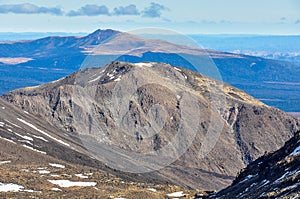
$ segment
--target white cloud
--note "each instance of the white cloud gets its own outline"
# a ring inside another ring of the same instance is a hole
[[[24,14],[47,14],[58,15],[62,15],[63,13],[63,12],[60,8],[56,7],[49,7],[38,6],[33,4],[27,3],[23,4],[10,4],[0,5],[0,13],[5,14],[5,13]]]
[[[169,10],[168,8],[163,5],[156,3],[152,2],[150,6],[145,8],[142,12],[144,14],[141,16],[145,17],[154,18],[160,18],[162,14],[162,11]]]
[[[136,5],[131,4],[131,5],[126,6],[124,7],[122,6],[114,8],[114,15],[138,15],[140,14],[136,6]]]
[[[66,15],[71,17],[78,16],[91,16],[106,15],[110,15],[109,13],[109,9],[104,5],[100,5],[100,6],[92,4],[88,4],[82,7],[77,10],[72,10]]]

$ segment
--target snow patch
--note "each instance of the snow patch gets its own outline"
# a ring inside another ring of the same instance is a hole
[[[70,145],[67,143],[66,143],[59,139],[56,139],[56,138],[41,130],[37,128],[37,127],[30,123],[22,119],[18,118],[17,118],[18,120],[30,127],[46,136],[58,142],[59,143],[69,147]]]
[[[33,193],[41,193],[41,191],[37,191],[31,190],[25,189],[27,190],[23,190],[24,192]]]
[[[0,123],[0,127],[4,127],[5,123],[1,122]]]
[[[5,164],[11,163],[10,159],[9,161],[0,161],[0,165]]]
[[[281,191],[284,192],[288,190],[292,190],[298,188],[298,187],[300,184],[300,182],[297,183],[288,187],[286,187]]]
[[[58,168],[65,168],[65,165],[58,164],[54,163],[49,163],[50,166]]]
[[[289,177],[300,172],[300,171],[295,170],[295,171],[286,172],[285,174],[284,174],[279,178],[275,181],[273,182],[276,183],[277,183],[281,181],[281,180]]]
[[[37,171],[39,174],[48,174],[52,173],[48,170],[41,170]]]
[[[102,77],[100,76],[99,76],[87,82],[90,83],[97,81]]]
[[[96,186],[97,183],[95,182],[84,182],[65,180],[47,180],[51,183],[57,185],[61,187],[65,187],[64,188],[77,186],[84,187]]]
[[[180,71],[182,70],[176,67],[174,67],[175,70]]]
[[[267,184],[271,182],[268,180],[263,180],[262,183],[264,183],[260,186],[263,187]]]
[[[187,195],[182,192],[184,191],[178,191],[180,192],[176,192],[169,194],[166,195],[169,197],[183,197]]]
[[[52,177],[60,177],[60,175],[54,174],[49,175]]]
[[[300,151],[300,146],[299,146],[288,156],[292,156],[297,155]]]
[[[107,73],[107,76],[111,77],[109,78],[114,77],[114,74]]]
[[[81,174],[75,174],[75,176],[81,178],[85,179],[90,178],[88,176]]]
[[[33,146],[33,145],[30,141],[26,140],[18,140],[19,142],[26,143]]]
[[[141,63],[137,63],[133,64],[136,66],[143,67],[151,67],[154,65],[151,63],[146,63],[142,62]]]
[[[24,187],[16,184],[8,183],[10,184],[5,184],[0,182],[0,192],[16,192],[23,191],[24,189]]]
[[[6,141],[11,143],[16,144],[14,141],[6,138],[4,138],[0,136],[0,139],[2,139]]]
[[[4,120],[7,122],[12,125],[21,129],[21,127],[13,123],[8,120]]]
[[[39,139],[43,141],[47,142],[49,141],[44,138],[40,136],[32,135],[33,137]]]
[[[154,192],[156,192],[158,191],[154,188],[148,188],[147,190]]]
[[[38,150],[24,144],[25,145],[21,145],[24,147],[36,152],[44,154],[48,154],[46,152]]]
[[[5,110],[5,107],[1,107],[1,109]]]
[[[57,188],[51,188],[52,191],[63,191],[61,189]]]
[[[121,80],[121,76],[116,79],[113,81],[117,82]]]
[[[33,141],[33,139],[32,138],[28,136],[24,136],[19,134],[15,132],[14,133],[14,134],[24,139],[29,141]]]

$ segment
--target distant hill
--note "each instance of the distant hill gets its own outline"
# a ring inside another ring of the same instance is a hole
[[[125,168],[131,172],[138,171],[144,172],[159,169],[146,175],[142,174],[142,179],[152,182],[153,178],[166,179],[170,182],[188,188],[211,190],[218,190],[229,185],[241,168],[255,160],[266,152],[277,150],[292,136],[292,132],[300,128],[298,120],[277,109],[268,106],[236,88],[187,69],[162,63],[138,63],[112,62],[104,67],[83,69],[63,79],[36,87],[30,87],[13,91],[1,96],[5,100],[42,119],[64,132],[63,134],[74,142],[78,142],[78,135],[85,147],[98,158],[109,166],[121,170]],[[95,153],[95,148],[102,153]],[[147,154],[141,157],[137,154]]]
[[[0,43],[0,93],[4,93],[8,91],[26,86],[32,86],[55,80],[70,74],[82,67],[93,66],[96,62],[98,66],[102,66],[112,61],[117,60],[131,62],[140,62],[151,61],[168,63],[172,65],[179,65],[188,69],[195,70],[211,77],[219,79],[210,66],[215,64],[218,71],[224,81],[244,90],[268,104],[290,112],[300,112],[299,106],[300,100],[299,83],[300,67],[291,63],[287,62],[271,60],[258,57],[248,56],[198,48],[180,45],[157,39],[148,39],[126,33],[122,33],[114,30],[98,30],[86,36],[77,36],[59,37],[53,36],[31,41],[13,41]]]
[[[211,35],[196,35],[188,35],[193,39],[206,48],[235,53],[256,56],[265,58],[291,62],[300,65],[300,55],[299,51],[300,45],[300,35],[233,35],[229,34]]]

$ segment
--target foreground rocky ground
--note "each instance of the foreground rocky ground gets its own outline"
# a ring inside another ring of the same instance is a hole
[[[105,199],[110,198],[129,198],[131,199],[146,198],[160,199],[172,194],[176,196],[187,196],[184,198],[193,198],[197,191],[185,190],[177,186],[171,185],[166,185],[137,182],[128,182],[109,174],[101,172],[91,168],[68,164],[66,165],[52,163],[48,164],[30,165],[14,165],[14,162],[7,162],[0,165],[0,177],[1,181],[0,186],[0,198],[74,198],[101,198]],[[207,193],[201,192],[205,195]]]

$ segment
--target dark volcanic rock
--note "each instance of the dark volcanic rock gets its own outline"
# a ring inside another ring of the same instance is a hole
[[[265,155],[259,158],[254,162],[247,166],[247,168],[242,171],[233,182],[233,184],[215,195],[211,195],[209,198],[300,198],[300,132],[298,131],[293,138],[292,138],[279,150]]]

